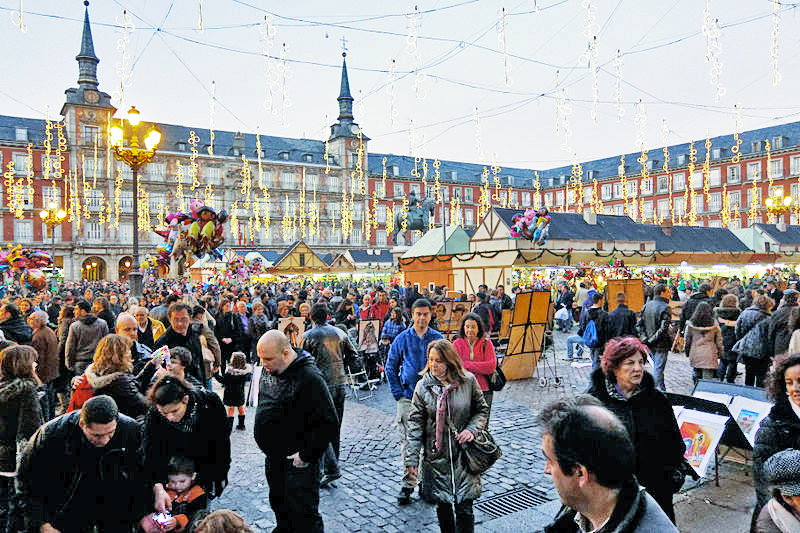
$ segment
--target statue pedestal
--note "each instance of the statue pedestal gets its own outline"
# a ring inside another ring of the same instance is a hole
[[[410,249],[410,246],[402,245],[397,245],[391,248],[391,253],[393,258],[393,262],[398,268],[398,270],[401,270],[399,263],[399,259]]]

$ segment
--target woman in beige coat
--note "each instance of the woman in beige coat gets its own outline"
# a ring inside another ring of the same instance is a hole
[[[724,353],[724,348],[720,326],[715,322],[712,306],[705,302],[701,302],[696,308],[690,320],[686,322],[685,339],[685,352],[688,356],[693,370],[693,378],[695,383],[701,379],[710,379],[715,377],[719,359]]]
[[[464,369],[461,359],[452,344],[446,340],[435,340],[428,346],[428,363],[421,373],[423,377],[415,387],[409,417],[408,443],[404,460],[407,467],[412,470],[417,470],[420,450],[424,451],[422,464],[432,472],[432,494],[437,503],[437,513],[442,533],[469,532],[474,530],[473,502],[481,494],[481,480],[479,475],[469,473],[460,459],[461,444],[471,441],[485,428],[490,410],[475,376]]]

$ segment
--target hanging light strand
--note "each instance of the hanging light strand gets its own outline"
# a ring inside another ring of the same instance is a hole
[[[618,48],[614,61],[615,79],[615,104],[617,112],[617,122],[619,122],[625,114],[625,110],[622,104],[622,93],[623,71],[623,56]]]
[[[130,36],[135,30],[132,14],[124,9],[122,17],[116,19],[118,30],[120,36],[117,42],[117,48],[120,52],[120,58],[116,65],[117,73],[119,80],[119,88],[115,91],[117,99],[119,103],[118,108],[125,108],[124,94],[125,88],[129,85],[132,72],[130,62],[130,57],[128,53],[128,45],[130,40]]]
[[[702,33],[706,38],[707,49],[705,57],[705,62],[710,63],[710,84],[716,87],[715,96],[715,101],[718,102],[722,96],[726,93],[726,89],[721,85],[722,63],[720,59],[722,52],[722,47],[720,41],[720,31],[718,19],[712,19],[710,7],[711,0],[706,0],[702,29]]]
[[[781,81],[782,77],[779,67],[778,56],[779,15],[780,5],[779,0],[773,0],[773,12],[772,19],[773,23],[771,53],[771,58],[773,73],[773,85],[776,86]]]
[[[263,103],[264,109],[273,115],[277,115],[277,109],[275,105],[276,97],[278,91],[277,60],[273,57],[272,52],[276,30],[272,20],[272,16],[266,15],[264,18],[264,22],[260,24],[259,31],[262,41],[262,54],[265,60],[264,70],[265,82],[265,93]]]
[[[512,86],[511,71],[511,67],[509,60],[506,33],[506,14],[504,6],[498,13],[497,32],[497,36],[500,50],[503,56],[504,76],[504,82],[507,87]]]

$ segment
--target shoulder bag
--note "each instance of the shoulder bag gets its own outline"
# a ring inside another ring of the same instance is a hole
[[[472,441],[461,444],[462,451],[461,458],[462,464],[470,473],[478,475],[482,474],[488,470],[502,455],[501,449],[494,440],[489,431],[485,429],[477,434]]]
[[[494,392],[501,391],[504,387],[507,380],[498,361],[497,361],[495,371],[489,376],[488,383],[488,389]],[[484,342],[491,342],[484,338]]]

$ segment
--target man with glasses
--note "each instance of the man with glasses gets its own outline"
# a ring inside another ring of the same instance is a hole
[[[155,343],[166,330],[163,323],[149,317],[149,313],[146,307],[142,306],[138,306],[133,308],[131,312],[135,318],[138,325],[138,334],[137,341],[147,347],[152,349]]]
[[[202,383],[206,382],[205,378],[202,346],[199,333],[191,325],[191,307],[187,304],[180,302],[176,302],[170,305],[167,313],[170,326],[162,336],[155,342],[154,351],[165,345],[171,348],[179,346],[187,348],[192,354],[192,363],[185,371]]]

